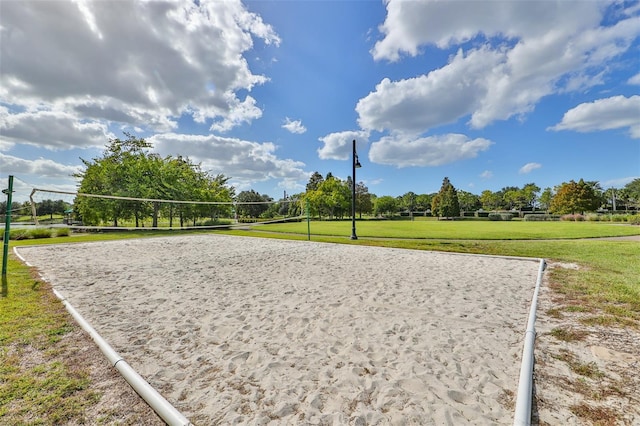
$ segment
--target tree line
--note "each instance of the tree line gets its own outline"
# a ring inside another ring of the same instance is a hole
[[[187,223],[194,226],[203,218],[214,224],[220,218],[266,218],[278,216],[298,216],[308,211],[313,218],[339,219],[351,216],[351,194],[355,185],[357,216],[429,215],[445,218],[460,216],[461,212],[490,211],[517,211],[521,213],[539,210],[555,214],[571,214],[605,210],[637,210],[640,204],[640,179],[634,180],[621,189],[604,189],[595,181],[573,180],[543,190],[534,183],[528,183],[521,187],[509,186],[497,191],[485,190],[478,194],[456,189],[446,176],[438,192],[418,194],[410,191],[398,197],[372,194],[363,182],[354,183],[351,177],[342,180],[329,173],[325,176],[316,171],[311,175],[304,192],[283,197],[277,201],[267,195],[249,189],[236,194],[235,188],[228,183],[229,178],[221,174],[213,175],[183,156],[162,157],[150,151],[151,143],[126,133],[127,139],[111,139],[100,157],[89,160],[81,159],[85,169],[74,175],[79,181],[78,193],[124,197],[129,200],[77,196],[72,206],[77,219],[88,225],[112,224],[117,227],[120,220],[134,221],[136,227],[151,219],[153,228],[157,226],[160,217],[168,220],[170,228],[176,222],[182,227]],[[71,207],[62,201],[45,200],[37,204],[38,214],[62,214]],[[225,204],[191,204],[136,200],[145,199],[194,201]],[[13,203],[12,210],[25,209],[27,204]],[[0,204],[0,214],[6,213],[6,202]]]
[[[478,195],[462,190],[457,190],[446,176],[438,193],[418,194],[410,191],[398,197],[372,195],[362,181],[356,185],[356,210],[361,217],[363,213],[378,216],[404,214],[411,216],[418,214],[429,215],[446,218],[459,216],[463,212],[488,211],[516,211],[520,213],[540,211],[562,215],[599,211],[621,211],[638,210],[640,203],[640,179],[634,180],[621,189],[602,189],[598,182],[582,180],[565,182],[552,188],[548,187],[543,190],[534,183],[527,183],[521,187],[509,186],[497,191],[484,190]],[[306,192],[297,195],[309,203],[312,214],[317,217],[339,218],[350,214],[351,190],[352,183],[350,177],[343,181],[328,173],[325,179],[319,172],[314,172],[306,187]]]

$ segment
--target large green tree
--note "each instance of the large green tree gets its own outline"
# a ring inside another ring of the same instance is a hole
[[[201,170],[200,166],[183,157],[162,157],[150,151],[152,145],[143,139],[127,134],[127,139],[111,139],[102,156],[89,161],[82,159],[85,169],[75,175],[80,181],[78,192],[84,194],[115,196],[119,197],[187,201],[231,201],[233,190],[227,187],[227,179],[220,175],[213,177]],[[196,204],[164,203],[161,207],[159,202],[121,199],[114,199],[80,196],[76,198],[74,207],[81,216],[85,224],[96,225],[109,222],[118,227],[118,220],[134,218],[137,227],[145,218],[152,217],[152,225],[157,226],[159,214],[164,214],[169,217],[171,227],[174,214],[179,215],[181,227],[185,219],[191,219],[195,225],[197,218],[203,216],[203,211],[208,209]]]
[[[410,191],[398,197],[398,203],[401,208],[408,212],[412,220],[413,218],[413,213],[416,208],[417,196],[414,192]]]
[[[460,208],[458,200],[457,191],[446,176],[439,191],[432,201],[432,213],[440,218],[452,218],[460,215]]]
[[[415,202],[415,206],[416,210],[424,212],[431,209],[431,206],[432,196],[428,194],[420,194],[416,196]]]
[[[388,214],[392,215],[396,213],[398,209],[398,203],[396,198],[391,196],[382,196],[376,198],[374,205],[374,214],[379,215],[383,215]]]
[[[483,190],[480,196],[480,200],[483,209],[491,211],[496,210],[501,206],[502,201],[502,197],[500,193],[494,192],[490,190]]]
[[[361,218],[363,213],[370,214],[373,210],[372,194],[370,194],[367,186],[363,182],[359,182],[356,186],[356,210]]]
[[[270,208],[268,203],[274,200],[266,194],[260,194],[254,190],[240,192],[235,200],[239,203],[237,207],[238,213],[242,216],[247,216],[253,218],[258,218]]]
[[[325,180],[324,178],[319,172],[315,171],[310,177],[309,181],[306,186],[306,191],[312,191],[317,190],[320,184]]]
[[[346,213],[350,211],[351,199],[352,198],[350,184],[330,175],[329,174],[328,178],[322,181],[315,190],[307,190],[304,196],[304,201],[309,203],[311,213],[320,217],[327,216],[331,219],[337,217],[341,217]]]
[[[601,204],[602,196],[597,191],[593,184],[585,182],[582,178],[577,182],[572,180],[568,182],[563,183],[556,188],[555,194],[550,204],[550,212],[557,214],[571,214],[582,213],[596,210]]]
[[[540,192],[540,188],[534,183],[527,183],[522,187],[520,198],[523,202],[523,207],[535,209],[536,204],[538,199],[538,195]]]
[[[622,190],[622,199],[626,202],[626,206],[630,206],[640,209],[640,178],[637,178],[625,185],[625,186]]]
[[[70,208],[70,204],[65,202],[64,200],[55,200],[47,199],[36,203],[36,208],[38,215],[49,215],[51,220],[53,219],[53,215],[64,215],[65,211]]]
[[[481,206],[480,200],[478,196],[472,193],[461,190],[457,191],[459,206],[464,211],[473,211],[479,209]]]
[[[543,190],[543,191],[538,199],[538,205],[540,209],[545,210],[549,210],[554,194],[553,190],[549,187],[548,187]]]

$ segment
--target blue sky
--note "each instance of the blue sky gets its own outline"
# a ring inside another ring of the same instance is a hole
[[[25,200],[33,187],[74,191],[77,183],[70,175],[81,168],[81,160],[100,156],[109,139],[128,132],[150,140],[159,154],[187,156],[213,173],[228,175],[238,191],[252,189],[276,197],[302,191],[314,170],[346,179],[351,169],[351,140],[356,139],[361,165],[356,177],[378,196],[437,192],[445,175],[459,189],[475,193],[534,182],[542,188],[581,178],[598,181],[604,187],[621,187],[640,175],[640,2],[559,1],[284,1],[148,2],[126,1],[4,1],[0,5],[0,177],[16,176],[16,199]]]

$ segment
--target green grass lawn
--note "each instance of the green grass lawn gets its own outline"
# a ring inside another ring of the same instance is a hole
[[[589,313],[593,323],[624,327],[640,327],[640,246],[637,241],[606,241],[581,238],[640,234],[640,227],[582,222],[517,222],[359,221],[357,225],[359,240],[350,240],[351,222],[311,222],[312,241],[333,243],[384,246],[413,249],[531,257],[580,264],[582,269],[555,269],[550,271],[549,280],[557,291],[574,302],[563,310],[579,309]],[[60,338],[69,332],[71,320],[48,287],[30,274],[30,269],[15,259],[10,259],[8,279],[3,283],[0,301],[0,416],[9,424],[41,423],[50,424],[60,420],[82,422],[86,407],[98,399],[91,389],[87,373],[81,367],[48,360],[59,350]],[[115,239],[188,234],[188,232],[172,231],[90,233],[36,240],[10,241],[10,247],[22,245],[106,241]],[[257,226],[257,230],[268,230],[273,232],[241,231],[216,231],[232,235],[307,240],[307,223],[301,223]],[[24,357],[29,354],[33,358],[34,350],[43,358],[37,365],[25,364]]]
[[[89,372],[58,355],[64,346],[60,339],[71,330],[72,320],[62,305],[44,284],[32,276],[29,269],[16,259],[9,259],[7,278],[2,280],[2,296],[0,300],[0,416],[3,424],[11,425],[28,424],[63,424],[74,420],[83,421],[85,409],[97,401],[96,394],[90,388]]]
[[[487,221],[371,221],[365,220],[356,222],[357,232],[358,237],[441,239],[509,240],[530,239],[566,239],[640,235],[640,227],[628,225],[597,222],[560,222]],[[351,221],[312,221],[310,225],[312,235],[351,236]],[[290,233],[307,234],[307,222],[302,222],[262,225],[255,229],[260,230]]]

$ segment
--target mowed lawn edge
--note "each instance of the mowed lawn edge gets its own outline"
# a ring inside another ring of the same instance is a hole
[[[609,237],[640,235],[640,227],[626,224],[603,222],[572,222],[568,221],[546,222],[512,221],[470,221],[433,220],[397,221],[358,220],[356,224],[358,237],[385,238],[426,239],[500,240],[559,239],[575,239]],[[351,234],[352,221],[311,221],[309,227],[312,235],[347,236]],[[305,220],[297,222],[257,225],[253,229],[286,233],[307,234],[308,228]]]

